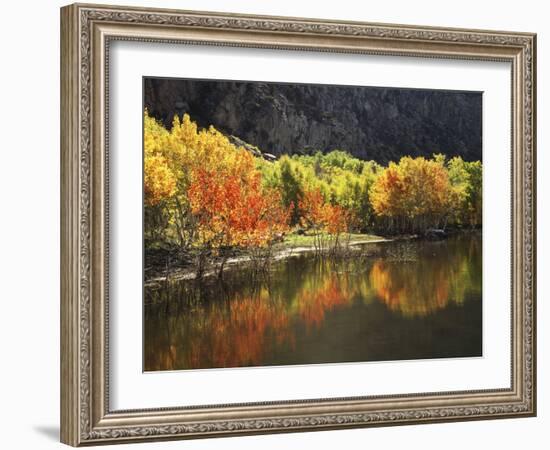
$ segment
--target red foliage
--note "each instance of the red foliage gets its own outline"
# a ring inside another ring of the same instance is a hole
[[[203,244],[207,243],[215,247],[226,246],[236,246],[259,247],[267,245],[278,235],[287,231],[290,211],[283,208],[280,195],[276,190],[263,189],[261,185],[261,174],[257,171],[248,173],[237,170],[225,174],[218,171],[204,169],[200,168],[195,171],[188,193],[193,213],[197,218],[199,223],[199,233]]]
[[[299,204],[303,219],[302,224],[307,227],[319,231],[326,232],[330,234],[339,234],[348,230],[348,225],[349,219],[348,214],[345,209],[338,205],[333,205],[325,201],[324,197],[319,189],[312,189],[304,192],[302,199]]]

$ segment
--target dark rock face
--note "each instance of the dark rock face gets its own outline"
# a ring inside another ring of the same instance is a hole
[[[284,153],[312,153],[318,150],[326,152],[336,149],[345,150],[359,158],[386,163],[405,155],[430,157],[434,153],[443,153],[449,156],[461,156],[467,160],[481,160],[482,136],[482,92],[471,92],[300,84],[146,78],[144,84],[144,105],[151,114],[170,127],[174,114],[182,115],[187,112],[202,128],[211,125],[228,135],[233,135],[266,152],[279,156]]]

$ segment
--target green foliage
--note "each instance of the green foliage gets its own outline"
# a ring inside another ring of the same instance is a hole
[[[363,161],[342,150],[334,150],[325,154],[318,152],[307,155],[285,155],[274,161],[268,161],[233,144],[224,135],[213,128],[199,129],[189,116],[175,117],[171,131],[166,129],[145,111],[144,132],[145,166],[145,233],[150,242],[175,241],[183,248],[194,248],[209,232],[228,237],[228,242],[251,242],[253,228],[281,206],[286,214],[279,214],[279,221],[285,222],[287,215],[291,231],[309,231],[313,225],[310,216],[320,217],[333,228],[357,233],[384,232],[418,232],[430,227],[474,227],[482,224],[482,165],[480,161],[468,162],[459,157],[448,159],[442,154],[436,154],[430,159],[405,156],[385,167],[373,161]],[[202,224],[204,204],[204,197],[211,198],[210,222]],[[265,222],[271,237],[282,234],[278,224]],[[201,193],[201,197],[192,204],[190,194]],[[318,204],[317,212],[310,209],[313,196]],[[237,204],[233,197],[239,200],[240,213],[236,213]],[[254,210],[257,216],[246,216]],[[278,204],[268,205],[274,198]],[[247,192],[253,188],[257,193]],[[252,199],[256,209],[252,210]]]
[[[482,164],[480,161],[468,162],[459,157],[454,157],[448,161],[447,166],[450,181],[453,186],[460,194],[460,203],[456,219],[456,223],[466,226],[476,226],[482,224]]]
[[[270,179],[266,181],[266,185],[273,188],[278,189],[281,193],[284,206],[288,208],[292,208],[291,221],[291,225],[295,225],[299,222],[300,213],[298,205],[303,195],[304,178],[306,178],[303,171],[300,166],[293,161],[287,156],[283,156],[274,166]]]
[[[481,226],[481,198],[482,166],[480,161],[466,162],[457,156],[447,162],[445,155],[435,154],[432,159],[404,157],[397,163],[392,162],[382,171],[369,191],[369,198],[376,215],[380,219],[382,227],[390,231],[405,232],[419,232],[433,227],[440,228],[448,225],[461,226]]]
[[[285,155],[273,163],[262,163],[261,168],[266,185],[280,189],[286,206],[293,205],[292,225],[298,224],[303,213],[298,206],[306,191],[319,190],[323,195],[325,201],[335,206],[339,206],[350,213],[350,226],[357,231],[367,231],[372,224],[374,219],[372,207],[369,200],[368,193],[382,167],[373,161],[362,161],[341,150],[335,150],[326,154],[318,152],[311,156],[295,155],[291,157]]]

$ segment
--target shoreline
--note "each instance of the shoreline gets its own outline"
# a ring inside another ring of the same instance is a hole
[[[351,240],[341,247],[344,251],[354,251],[360,246],[410,240],[421,239],[420,235],[412,234],[388,237],[376,236],[373,238],[355,239]],[[151,287],[167,281],[165,280],[173,281],[192,280],[196,279],[196,270],[192,267],[180,267],[175,268],[167,275],[155,276],[144,280],[144,287]],[[311,245],[284,243],[276,244],[282,248],[275,249],[270,257],[272,262],[298,256],[303,254],[317,252],[316,246]],[[236,256],[230,257],[224,262],[224,271],[229,269],[239,264],[247,264],[254,260],[252,256],[244,254]],[[220,262],[216,261],[211,268],[203,274],[203,278],[208,279],[217,276]],[[467,233],[480,231],[478,230],[460,230],[458,233],[466,232]],[[455,235],[458,231],[450,231],[447,236]],[[324,249],[321,253],[326,255],[328,252]]]
[[[172,281],[192,280],[196,279],[196,270],[189,268],[177,268],[167,276],[156,276],[144,281],[144,287],[157,285],[163,282],[168,278]],[[302,245],[283,248],[275,251],[271,257],[271,261],[278,261],[308,253],[312,253],[318,251],[314,246]],[[369,244],[376,244],[406,240],[416,239],[417,235],[408,235],[395,238],[385,238],[381,237],[374,239],[359,239],[351,241],[341,248],[345,250],[354,250],[353,247],[363,246]],[[250,263],[254,257],[247,255],[229,257],[225,262],[225,270],[242,263]],[[203,278],[210,278],[216,275],[219,265],[217,262],[214,267],[203,274]],[[322,253],[327,253],[324,249]]]

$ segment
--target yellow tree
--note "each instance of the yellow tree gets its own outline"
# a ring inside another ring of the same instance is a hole
[[[170,226],[165,234],[178,236],[181,247],[198,254],[198,272],[202,272],[206,255],[212,253],[222,256],[221,273],[227,254],[226,250],[235,247],[259,248],[268,246],[274,239],[287,231],[291,206],[285,208],[280,194],[276,190],[263,185],[262,176],[254,156],[244,148],[233,145],[228,138],[213,127],[201,129],[185,114],[182,119],[175,115],[170,132],[145,112],[145,172],[146,210],[161,204],[168,213]]]
[[[443,225],[445,220],[452,208],[455,196],[452,189],[447,172],[442,161],[438,159],[428,160],[422,157],[412,158],[407,156],[402,158],[398,164],[392,163],[381,173],[372,186],[369,192],[369,197],[376,215],[387,220],[390,228],[399,231],[422,231],[429,227]]]
[[[193,182],[193,178],[200,170],[220,176],[239,169],[246,154],[252,158],[244,148],[234,146],[225,136],[213,127],[200,130],[187,114],[181,118],[174,116],[171,130],[168,131],[145,111],[144,116],[144,126],[146,217],[162,214],[168,218],[163,221],[169,225],[165,233],[167,237],[176,236],[181,247],[189,249],[197,239],[198,224],[189,200],[189,189]],[[162,198],[163,202],[158,201]]]
[[[177,178],[169,163],[169,159],[162,154],[169,137],[169,133],[164,127],[148,116],[145,111],[144,124],[144,207],[145,237],[154,241],[161,240],[170,220],[169,205],[177,190]]]
[[[166,158],[158,154],[145,158],[144,164],[144,185],[145,203],[150,206],[155,206],[174,195],[176,191],[176,178],[167,163]]]

